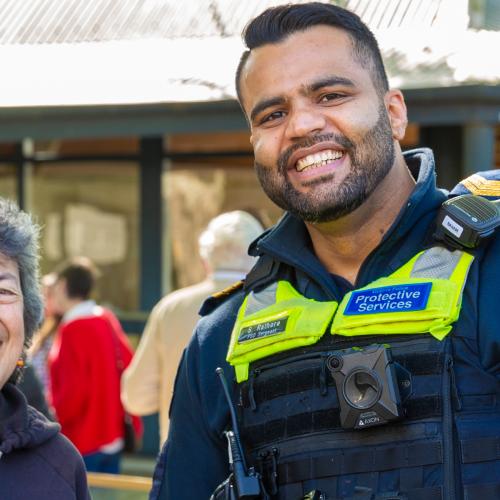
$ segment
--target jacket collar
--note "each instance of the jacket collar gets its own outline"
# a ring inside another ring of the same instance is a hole
[[[46,441],[58,433],[60,429],[59,424],[49,421],[41,414],[33,408],[28,406],[26,399],[19,389],[8,382],[0,392],[0,397],[2,409],[2,417],[0,423],[0,459],[3,454],[11,452],[13,450],[23,448],[32,448]]]

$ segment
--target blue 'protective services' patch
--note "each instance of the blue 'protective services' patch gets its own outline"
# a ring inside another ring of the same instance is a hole
[[[376,314],[380,313],[403,312],[422,310],[426,308],[432,285],[431,281],[423,283],[418,283],[389,286],[353,291],[351,297],[344,312],[345,315]]]

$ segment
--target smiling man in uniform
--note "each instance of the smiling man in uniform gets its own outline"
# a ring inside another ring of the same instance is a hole
[[[494,451],[500,438],[499,329],[498,294],[500,242],[497,234],[476,249],[445,244],[434,237],[436,216],[442,204],[451,195],[467,191],[492,197],[500,195],[498,170],[476,175],[480,182],[465,182],[451,193],[436,188],[434,158],[429,148],[402,153],[399,142],[404,137],[407,119],[403,93],[390,88],[375,37],[353,12],[322,2],[280,6],[265,11],[248,25],[243,35],[248,49],[242,56],[236,76],[238,98],[250,127],[256,171],[266,195],[287,212],[280,222],[252,244],[249,251],[260,259],[242,285],[206,301],[201,312],[203,316],[181,361],[171,411],[171,432],[157,464],[151,499],[208,498],[219,483],[230,477],[213,498],[238,498],[244,485],[252,483],[252,498],[292,499],[435,499],[500,498],[500,455]],[[245,463],[240,471],[230,469],[224,432],[239,427]],[[238,425],[231,420],[229,406],[215,371],[220,366],[229,382]]]

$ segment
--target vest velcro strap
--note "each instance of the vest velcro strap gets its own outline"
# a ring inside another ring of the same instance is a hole
[[[258,447],[283,439],[301,435],[307,432],[322,432],[340,429],[340,410],[338,407],[329,409],[293,415],[269,421],[263,424],[251,425],[244,428],[244,440],[251,448]],[[412,399],[406,409],[407,413],[407,418],[411,420],[416,420],[440,416],[442,412],[442,402],[440,396],[427,396],[425,397]]]
[[[442,487],[424,487],[422,488],[417,488],[409,490],[404,490],[395,495],[387,494],[376,494],[372,496],[372,500],[439,500],[443,500],[443,492]],[[357,500],[357,496],[352,499]]]
[[[488,484],[468,485],[464,486],[464,497],[468,500],[483,500],[496,499],[500,498],[500,483],[486,483]]]
[[[442,352],[421,352],[417,353],[410,353],[402,355],[394,354],[393,355],[394,362],[399,363],[414,376],[429,375],[438,374],[442,373],[444,364],[444,356]]]
[[[428,441],[421,443],[414,443],[403,445],[386,446],[374,449],[366,448],[354,450],[341,450],[319,457],[282,463],[278,465],[278,485],[310,480],[316,478],[398,469],[408,467],[417,467],[437,464],[443,462],[442,442],[438,441]]]
[[[442,399],[440,396],[433,395],[429,396],[425,396],[416,398],[411,398],[403,405],[406,412],[406,417],[411,420],[414,420],[439,416],[442,414]]]
[[[284,395],[312,389],[322,389],[322,383],[320,372],[324,364],[324,360],[312,368],[303,368],[293,371],[289,369],[284,369],[278,374],[268,378],[256,378],[250,377],[251,383],[242,387],[242,406],[246,408],[251,406],[249,391],[253,390],[253,399],[257,405]],[[431,375],[441,374],[443,370],[443,355],[439,351],[429,353],[412,353],[401,355],[393,355],[394,362],[400,364],[414,376]],[[328,373],[323,383],[326,387],[335,385],[333,377]],[[412,409],[412,414],[416,413]]]
[[[492,461],[500,459],[500,437],[488,437],[484,438],[470,439],[460,441],[461,455],[462,461],[464,464],[488,461]]]

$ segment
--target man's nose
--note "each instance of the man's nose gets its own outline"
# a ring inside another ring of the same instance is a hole
[[[288,118],[287,131],[287,135],[288,139],[292,140],[309,136],[312,134],[318,133],[324,130],[326,123],[323,113],[311,106],[302,106],[291,110]]]

